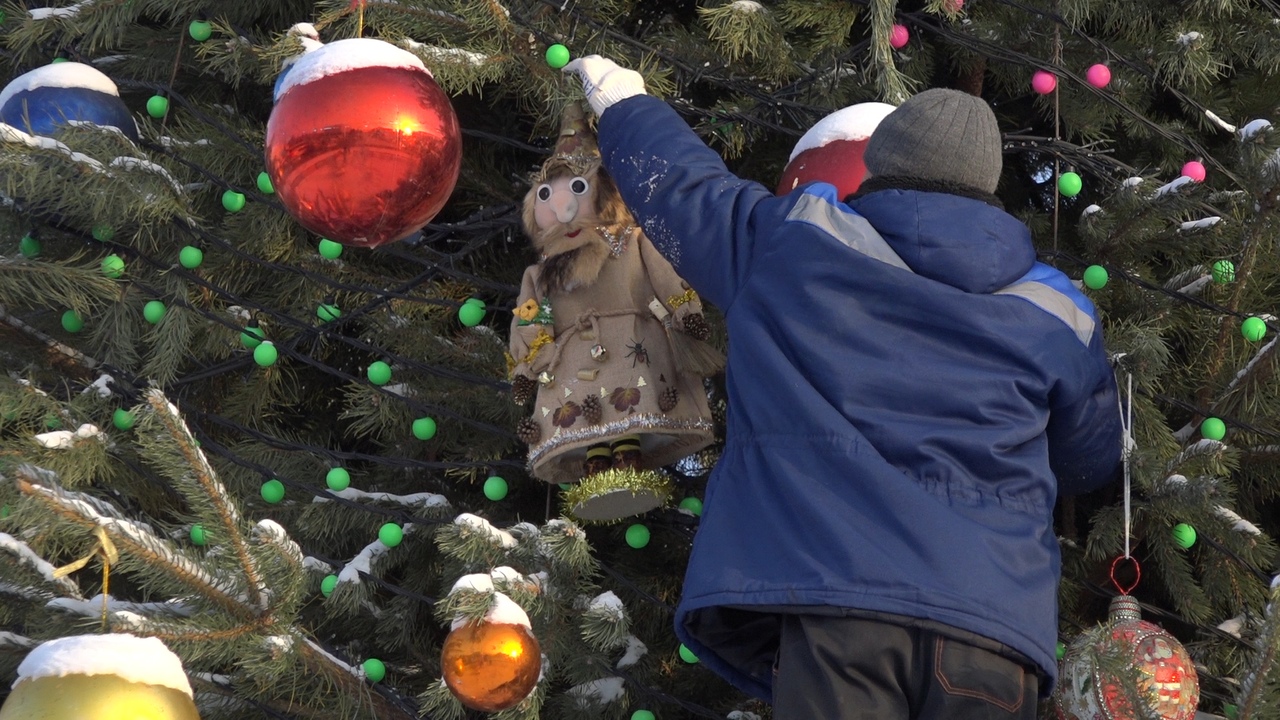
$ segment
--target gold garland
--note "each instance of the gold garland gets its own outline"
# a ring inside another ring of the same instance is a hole
[[[538,334],[530,344],[528,352],[524,358],[518,362],[508,353],[505,354],[507,362],[508,376],[510,376],[518,365],[523,364],[531,364],[536,358],[542,348],[554,341],[544,328],[539,327]]]
[[[673,295],[668,298],[667,305],[674,309],[691,302],[697,301],[698,297],[695,291],[690,288],[680,295]]]
[[[590,501],[613,493],[628,492],[634,495],[652,495],[656,502],[655,508],[664,505],[674,489],[672,481],[661,473],[654,470],[639,470],[632,468],[613,468],[587,477],[563,494],[564,506],[567,512],[580,521],[601,524],[620,522],[622,517],[607,519],[583,519],[576,514],[582,510],[582,506]]]

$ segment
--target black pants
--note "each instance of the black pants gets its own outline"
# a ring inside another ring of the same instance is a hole
[[[948,638],[930,630],[859,618],[811,615],[786,615],[782,616],[781,642],[773,688],[776,720],[1030,720],[1036,718],[1038,681],[1035,671],[996,652]]]

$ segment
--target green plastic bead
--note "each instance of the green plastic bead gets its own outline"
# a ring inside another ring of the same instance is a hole
[[[656,720],[656,717],[654,713],[648,710],[636,710],[631,716],[631,720]]]
[[[509,489],[508,483],[504,478],[495,475],[487,478],[484,484],[483,490],[486,497],[492,501],[499,501],[503,499],[507,496]]]
[[[169,109],[169,99],[161,95],[155,95],[148,99],[146,106],[147,113],[153,118],[158,119],[163,118],[167,113]]]
[[[1103,267],[1099,265],[1090,265],[1085,271],[1082,278],[1085,286],[1093,290],[1100,290],[1106,285],[1109,279],[1108,271]]]
[[[693,497],[685,497],[679,504],[679,508],[690,512],[696,516],[701,516],[703,509],[703,503],[699,498]]]
[[[339,580],[337,574],[329,574],[321,581],[321,593],[326,598],[332,595],[336,588]]]
[[[1212,274],[1214,282],[1221,284],[1229,283],[1235,281],[1235,267],[1233,262],[1229,260],[1219,260],[1214,263],[1212,267]]]
[[[198,247],[189,245],[182,248],[180,252],[179,259],[180,264],[185,268],[190,270],[198,268],[202,265],[204,257],[203,251]]]
[[[1059,641],[1056,645],[1056,659],[1062,660],[1066,653],[1066,647],[1063,642]]]
[[[695,664],[699,662],[697,656],[682,643],[679,645],[679,657],[686,663],[691,664]]]
[[[51,62],[51,64],[57,64],[62,63],[69,62],[69,59],[65,57],[60,56],[54,58]]]
[[[61,317],[61,323],[64,330],[70,333],[78,333],[83,329],[84,325],[83,319],[73,310],[66,310]]]
[[[437,425],[433,418],[427,417],[424,417],[413,420],[412,428],[413,435],[420,440],[429,440],[435,436],[437,429]]]
[[[389,382],[392,376],[392,369],[385,361],[375,361],[368,366],[366,373],[370,382],[376,385],[381,386]]]
[[[254,360],[260,367],[269,367],[273,365],[277,362],[279,355],[278,351],[272,342],[268,341],[264,341],[254,348],[253,355]]]
[[[45,425],[47,429],[55,430],[62,427],[62,421],[57,415],[50,415],[45,420]]]
[[[628,545],[635,549],[640,549],[645,547],[649,544],[651,536],[651,532],[645,525],[636,523],[628,527],[625,533],[625,538]]]
[[[102,260],[101,267],[103,274],[108,277],[114,279],[122,277],[125,271],[126,265],[124,260],[117,255],[112,254]]]
[[[274,194],[274,187],[269,175],[267,172],[263,171],[258,174],[256,180],[256,184],[260,192],[264,194]]]
[[[1230,720],[1237,720],[1238,716],[1238,707],[1234,704],[1228,704],[1224,704],[1223,711],[1224,716]]]
[[[558,483],[558,487],[563,491],[567,491],[573,488],[575,486],[570,483]]]
[[[0,519],[8,518],[11,514],[11,507],[7,504],[0,508]],[[2,12],[0,12],[0,17],[4,16]]]
[[[342,254],[343,246],[339,243],[330,240],[326,239],[321,239],[318,245],[318,250],[322,257],[329,259],[337,259]]]
[[[222,204],[227,211],[234,213],[241,211],[246,206],[246,199],[244,195],[233,190],[226,190],[221,197]]]
[[[29,235],[26,235],[20,240],[19,247],[20,252],[24,258],[33,258],[38,256],[43,248],[39,240]]]
[[[124,431],[130,430],[135,425],[136,418],[133,412],[123,408],[117,408],[113,413],[112,421],[114,426],[118,429]]]
[[[570,60],[570,51],[562,44],[557,43],[548,47],[545,54],[545,58],[548,65],[554,69],[560,69],[567,65]]]
[[[1172,528],[1172,534],[1176,543],[1183,549],[1189,549],[1195,544],[1197,537],[1196,530],[1191,525],[1184,523],[1179,523]]]
[[[338,319],[341,315],[341,310],[336,304],[323,303],[317,307],[316,313],[318,318],[324,322],[329,322]]]
[[[190,538],[193,543],[198,546],[205,546],[208,540],[208,534],[201,524],[194,524],[190,530]]]
[[[1257,342],[1261,340],[1265,337],[1267,329],[1265,321],[1258,317],[1249,317],[1243,321],[1241,328],[1243,336],[1250,342]]]
[[[258,347],[265,338],[265,332],[261,327],[252,324],[247,326],[240,336],[240,340],[243,346],[250,349]]]
[[[477,299],[471,299],[464,303],[458,310],[458,316],[461,323],[467,327],[473,327],[479,324],[483,320],[485,313],[485,304]]]
[[[1225,423],[1221,420],[1215,417],[1209,417],[1204,420],[1200,427],[1201,433],[1204,438],[1212,440],[1219,441],[1225,437],[1226,429]]]
[[[0,26],[4,23],[7,18],[7,17],[6,13],[2,10],[0,10]]]
[[[105,225],[97,225],[92,228],[91,233],[94,238],[101,242],[109,242],[114,236],[114,230],[112,227]]]
[[[283,500],[285,493],[285,487],[282,482],[276,479],[272,479],[262,484],[260,492],[264,501],[271,504],[276,504]]]
[[[148,302],[144,305],[143,312],[144,319],[151,324],[157,324],[164,318],[167,309],[164,303],[158,300],[153,300]]]
[[[370,681],[375,683],[380,682],[385,678],[386,672],[385,664],[381,661],[375,658],[369,658],[364,661],[362,667],[366,676]]]
[[[350,485],[351,480],[349,472],[345,469],[341,467],[336,467],[329,470],[326,476],[326,485],[331,490],[337,492],[347,489]]]
[[[1070,197],[1074,197],[1081,192],[1083,185],[1082,178],[1076,172],[1067,172],[1060,175],[1058,182],[1058,187],[1059,191],[1063,196]]]
[[[378,532],[379,541],[389,548],[398,546],[403,541],[403,530],[398,524],[392,523],[382,525]]]
[[[209,39],[212,34],[212,26],[208,21],[197,20],[191,22],[188,29],[190,37],[198,42],[203,42]]]

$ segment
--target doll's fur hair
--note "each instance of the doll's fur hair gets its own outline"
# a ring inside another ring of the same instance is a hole
[[[601,231],[617,233],[635,224],[611,178],[602,170],[598,155],[557,155],[548,159],[539,172],[531,178],[531,186],[523,201],[522,221],[524,230],[540,255],[542,286],[539,292],[564,291],[593,284],[612,250]],[[539,229],[535,220],[536,191],[541,184],[562,176],[581,176],[590,183],[597,221],[589,227],[575,223],[564,225],[558,224],[545,230]],[[582,230],[574,238],[567,235],[574,230]]]

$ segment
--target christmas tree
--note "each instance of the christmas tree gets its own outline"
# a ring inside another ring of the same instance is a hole
[[[670,2],[512,0],[284,1],[85,0],[38,8],[0,2],[0,38],[7,81],[0,112],[0,558],[0,669],[6,687],[31,649],[49,639],[107,631],[159,638],[182,659],[202,718],[459,718],[483,711],[502,718],[768,718],[769,709],[713,676],[676,640],[670,621],[718,444],[664,468],[667,506],[617,523],[589,524],[564,515],[563,488],[530,476],[506,353],[523,268],[538,259],[522,226],[521,201],[555,144],[562,109],[583,94],[559,69],[571,57],[597,53],[643,73],[648,91],[669,101],[740,176],[776,187],[803,133],[835,109],[871,101],[895,104],[925,87],[961,88],[990,102],[1007,136],[1000,198],[1031,227],[1041,259],[1077,279],[1099,308],[1130,423],[1125,484],[1060,502],[1057,514],[1064,564],[1059,606],[1063,645],[1106,618],[1107,600],[1122,588],[1187,648],[1199,680],[1199,711],[1224,717],[1270,718],[1278,699],[1271,529],[1280,517],[1280,397],[1274,384],[1280,153],[1280,4],[1234,2],[935,0],[920,3],[826,0]],[[313,58],[360,37],[415,76],[420,112],[380,139],[344,133],[371,115],[402,109],[410,92],[367,80],[387,63],[324,66]],[[502,632],[503,657],[481,673],[465,662],[485,631]],[[346,184],[274,183],[346,163]],[[705,386],[712,415],[722,430],[726,406],[714,378]],[[712,343],[726,343],[714,308],[706,308]],[[1126,679],[1132,658],[1096,658]],[[298,170],[300,146],[328,164]],[[1141,679],[1118,683],[1147,700]]]

